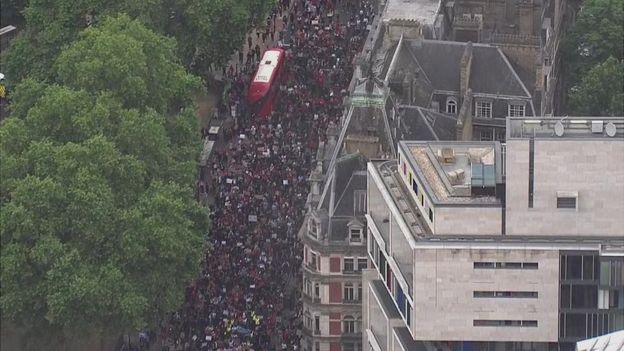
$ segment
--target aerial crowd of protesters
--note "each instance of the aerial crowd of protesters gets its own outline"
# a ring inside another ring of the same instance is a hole
[[[316,150],[330,123],[337,123],[343,111],[343,104],[353,72],[352,61],[361,48],[374,14],[373,7],[368,1],[328,0],[282,0],[267,21],[266,31],[257,31],[256,40],[268,48],[275,39],[283,39],[284,33],[293,39],[286,48],[287,65],[273,113],[266,118],[257,116],[246,102],[247,91],[261,55],[259,47],[249,36],[247,55],[239,51],[238,62],[224,70],[230,87],[220,109],[236,118],[236,124],[224,135],[225,145],[215,150],[200,181],[214,196],[206,256],[201,276],[187,289],[184,307],[162,323],[160,334],[164,350],[176,351],[181,350],[299,350],[301,332],[300,303],[289,287],[299,287],[302,248],[296,236],[304,218],[309,186],[307,180],[316,155]],[[276,20],[284,30],[276,37]]]

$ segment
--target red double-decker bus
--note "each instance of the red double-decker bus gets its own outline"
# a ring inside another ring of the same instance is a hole
[[[257,71],[250,85],[248,96],[248,100],[253,112],[262,117],[266,117],[270,115],[273,110],[277,97],[281,80],[285,70],[285,51],[279,48],[274,48],[264,52],[263,56]]]

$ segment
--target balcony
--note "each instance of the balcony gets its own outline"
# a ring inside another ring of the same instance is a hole
[[[314,272],[318,272],[317,266],[315,262],[309,262],[305,264],[304,267],[309,270]]]
[[[321,304],[321,298],[319,297],[314,297],[310,295],[308,295],[304,293],[302,296],[303,301],[310,304]]]
[[[343,303],[346,304],[361,304],[362,301],[361,300],[353,299],[343,299]]]

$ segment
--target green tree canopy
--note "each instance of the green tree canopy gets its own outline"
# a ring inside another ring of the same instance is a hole
[[[603,63],[597,65],[584,75],[581,82],[571,90],[570,99],[570,105],[573,110],[582,115],[624,115],[624,63],[620,62],[611,56]]]
[[[165,312],[175,310],[183,299],[184,288],[197,276],[203,251],[203,237],[207,230],[207,212],[193,198],[193,188],[201,142],[192,108],[183,95],[201,85],[198,79],[186,74],[175,58],[175,47],[170,40],[150,32],[138,22],[123,16],[103,20],[99,26],[87,30],[79,40],[61,52],[56,64],[61,84],[50,84],[31,79],[24,80],[14,91],[11,117],[0,124],[0,198],[1,285],[0,306],[3,317],[40,330],[96,330],[112,333],[135,328],[154,327]],[[147,87],[148,94],[135,94],[131,100],[105,82],[88,82],[63,70],[68,61],[74,66],[74,74],[91,77],[116,77],[130,81],[137,87]],[[129,61],[119,65],[106,63],[111,59],[109,51],[121,49]],[[123,38],[126,43],[109,46],[105,38]],[[166,107],[182,105],[181,112],[173,114]]]
[[[570,95],[569,107],[574,114],[590,113],[587,111],[595,111],[591,113],[610,114],[617,113],[617,110],[608,109],[609,104],[605,105],[589,105],[583,106],[579,104],[587,104],[600,103],[613,100],[622,95],[622,84],[614,84],[611,89],[600,89],[600,92],[586,90],[591,86],[598,88],[592,81],[606,69],[616,67],[617,61],[624,61],[624,25],[624,0],[586,0],[583,4],[579,12],[572,30],[566,34],[563,45],[563,63],[565,70],[567,91]],[[580,92],[592,94],[584,99],[579,96]],[[610,58],[615,58],[614,62],[606,62]],[[606,94],[600,97],[596,94]]]
[[[53,73],[50,69],[62,49],[76,39],[80,31],[110,15],[127,14],[130,18],[137,19],[156,32],[175,38],[179,44],[178,51],[174,53],[179,56],[186,67],[192,67],[196,73],[206,74],[211,64],[218,66],[224,64],[243,43],[245,34],[254,23],[261,23],[276,0],[164,0],[142,1],[127,0],[119,1],[91,0],[33,0],[28,2],[24,12],[28,27],[12,44],[11,48],[5,56],[3,64],[5,72],[13,81],[18,81],[28,76],[54,81]],[[115,42],[107,44],[113,51],[111,55],[129,46]],[[132,50],[112,61],[117,63],[137,50]],[[93,43],[99,38],[92,38]],[[118,40],[123,38],[109,38]]]

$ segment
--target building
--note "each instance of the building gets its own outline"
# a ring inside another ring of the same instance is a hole
[[[330,175],[328,190],[321,195],[320,204],[308,214],[300,236],[304,246],[303,275],[303,307],[304,329],[302,344],[303,350],[354,351],[362,350],[361,343],[361,308],[362,286],[361,271],[369,266],[366,253],[366,234],[364,216],[366,209],[366,158],[356,153],[338,159]]]
[[[539,116],[539,105],[501,49],[490,45],[434,40],[401,38],[395,46],[388,51],[387,59],[381,74],[401,107],[398,112],[409,119],[410,112],[406,106],[418,106],[447,116],[456,120],[457,130],[457,138],[461,140],[505,140],[505,120],[509,117]]]
[[[366,224],[369,232],[367,249],[372,268],[363,272],[363,343],[371,350],[471,350],[574,350],[576,341],[624,329],[624,203],[624,117],[524,118],[507,118],[506,145],[495,141],[403,141],[398,143],[398,159],[369,162],[367,167],[368,185]]]

